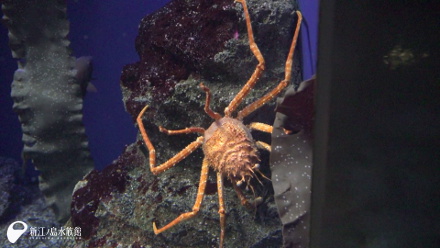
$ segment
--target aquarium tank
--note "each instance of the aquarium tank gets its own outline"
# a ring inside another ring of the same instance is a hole
[[[440,24],[439,13],[432,3],[422,1],[410,3],[336,0],[326,1],[228,0],[74,1],[52,0],[1,0],[2,22],[0,29],[0,189],[0,243],[2,247],[254,247],[438,247],[440,243],[440,210],[437,144],[439,139],[440,76],[438,70],[439,39],[435,31]]]

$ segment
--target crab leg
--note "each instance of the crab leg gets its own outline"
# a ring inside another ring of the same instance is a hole
[[[225,108],[224,112],[226,116],[230,117],[231,115],[253,87],[265,68],[265,62],[263,56],[254,40],[250,17],[248,10],[247,5],[245,0],[236,0],[234,1],[239,2],[242,4],[246,21],[246,23],[250,48],[252,52],[259,62],[256,68],[251,77],[247,82],[230,103],[228,107]]]
[[[222,248],[223,246],[225,234],[225,211],[223,195],[223,181],[222,174],[219,172],[217,172],[217,185],[219,201],[219,206],[220,222],[221,229],[220,238],[220,243],[219,247]]]
[[[146,105],[139,114],[137,118],[137,122],[142,136],[145,144],[149,151],[149,155],[150,171],[155,175],[156,175],[170,168],[176,164],[181,161],[203,144],[203,139],[204,141],[203,135],[199,137],[178,153],[168,160],[159,166],[155,166],[156,162],[156,156],[155,149],[148,136],[146,132],[142,121],[142,117],[149,105]]]
[[[205,90],[206,96],[205,106],[204,109],[205,111],[209,116],[215,120],[217,120],[221,118],[221,115],[216,112],[213,111],[210,107],[211,92],[210,91],[208,87],[207,87],[202,83],[201,82],[199,86],[204,92]]]
[[[248,125],[248,126],[250,129],[268,133],[272,133],[273,129],[274,128],[270,125],[264,123],[254,122],[253,122]],[[264,142],[260,141],[256,141],[257,148],[264,149],[270,152],[271,150],[271,146],[268,144]]]
[[[198,191],[195,203],[191,212],[187,212],[182,214],[178,217],[163,227],[159,229],[158,230],[154,221],[153,224],[153,228],[154,232],[156,235],[166,230],[183,221],[193,217],[197,214],[200,208],[205,192],[206,185],[208,178],[208,170],[209,172],[208,162],[206,158],[203,161],[200,180],[199,185]]]
[[[268,150],[266,151],[271,152],[271,146],[268,144],[264,142],[260,141],[256,141],[256,144],[258,148]]]
[[[160,132],[167,133],[165,134],[171,135],[182,134],[195,133],[199,133],[204,134],[205,129],[200,127],[188,127],[184,129],[176,130],[171,130],[164,128],[161,126],[159,126],[159,128]]]
[[[273,129],[274,128],[270,125],[263,123],[257,122],[253,122],[249,124],[249,127],[250,129],[264,132],[268,133],[272,133]]]
[[[237,114],[237,119],[241,120],[248,115],[278,95],[288,84],[290,82],[293,60],[294,51],[296,46],[297,40],[299,33],[300,27],[302,20],[302,16],[301,12],[297,11],[296,12],[298,16],[298,20],[293,38],[288,56],[286,61],[285,72],[285,79],[280,82],[274,89],[262,97],[246,107]]]

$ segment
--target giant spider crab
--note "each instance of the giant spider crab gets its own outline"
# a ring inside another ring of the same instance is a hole
[[[265,68],[265,61],[254,39],[248,8],[245,0],[234,0],[242,4],[247,28],[250,49],[259,62],[251,77],[224,110],[224,117],[210,108],[211,92],[202,82],[199,87],[206,93],[206,98],[204,110],[209,116],[215,120],[207,130],[201,127],[189,127],[178,130],[169,130],[159,126],[159,131],[170,135],[194,133],[203,134],[163,164],[156,166],[156,156],[155,149],[147,134],[142,121],[142,117],[149,106],[144,107],[137,117],[137,122],[144,142],[149,152],[149,162],[151,172],[156,175],[167,170],[185,158],[201,146],[205,156],[202,163],[201,175],[196,200],[191,212],[184,213],[166,225],[158,229],[153,221],[154,234],[158,234],[170,228],[183,221],[193,217],[198,213],[203,199],[208,178],[209,166],[216,170],[217,182],[217,188],[219,199],[219,210],[221,231],[220,236],[220,247],[223,247],[225,232],[225,206],[223,196],[223,177],[227,177],[232,183],[242,205],[249,206],[249,203],[239,187],[243,183],[248,183],[255,175],[255,171],[259,172],[259,154],[257,148],[271,151],[270,145],[261,141],[254,141],[249,130],[256,130],[268,133],[272,132],[272,126],[263,123],[253,122],[247,126],[243,124],[243,118],[247,116],[277,96],[290,82],[293,58],[302,18],[301,12],[297,11],[298,19],[294,35],[285,65],[285,78],[272,90],[265,95],[238,112],[237,116],[233,119],[232,114],[254,86]]]

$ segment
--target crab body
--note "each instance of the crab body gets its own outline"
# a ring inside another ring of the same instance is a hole
[[[203,150],[206,158],[213,169],[220,172],[232,181],[237,182],[244,181],[248,182],[254,173],[253,169],[260,162],[258,150],[249,130],[241,121],[228,117],[224,117],[216,121],[204,132],[204,139]]]

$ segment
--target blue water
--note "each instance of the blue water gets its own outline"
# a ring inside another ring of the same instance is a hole
[[[94,79],[93,84],[97,87],[97,92],[91,92],[87,94],[84,103],[84,121],[92,155],[97,168],[102,168],[109,164],[121,154],[125,146],[135,141],[137,131],[134,126],[129,115],[124,110],[119,82],[121,71],[124,65],[138,61],[138,56],[135,51],[134,42],[137,35],[139,22],[142,18],[165,5],[170,0],[154,0],[144,1],[138,0],[124,1],[110,0],[106,1],[92,0],[84,1],[68,1],[68,18],[70,22],[70,32],[69,36],[74,57],[93,56],[93,64],[94,68],[93,75]],[[17,64],[12,58],[8,43],[7,29],[0,24],[0,111],[1,115],[0,128],[0,155],[20,160],[22,147],[20,126],[17,116],[12,109],[13,102],[10,96],[10,88],[14,72],[17,68]]]

